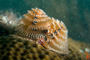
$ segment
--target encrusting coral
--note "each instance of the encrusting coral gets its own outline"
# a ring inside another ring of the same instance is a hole
[[[8,37],[2,36],[4,37],[0,37],[0,60],[86,60],[85,56],[76,49],[76,48],[69,44],[69,54],[64,54],[66,55],[59,54],[57,53],[44,48],[42,45],[34,43],[33,41],[27,41],[22,39],[16,38],[11,37],[13,36],[6,36]]]
[[[15,36],[15,34],[12,36],[19,37],[20,37],[28,39],[30,42],[31,40],[36,42],[37,43],[41,44],[42,45],[46,48],[50,50],[52,50],[59,53],[66,54],[68,53],[68,48],[67,37],[68,33],[67,35],[68,32],[65,25],[62,21],[56,20],[53,18],[48,17],[44,11],[40,9],[36,8],[36,9],[33,8],[32,10],[28,10],[28,13],[26,14],[24,14],[24,18],[22,18],[19,22],[17,27],[16,25],[16,30],[18,31]]]
[[[0,60],[60,60],[59,56],[56,54],[55,54],[51,51],[49,51],[42,47],[41,45],[37,44],[36,44],[33,42],[23,40],[11,37],[4,37],[0,38]]]

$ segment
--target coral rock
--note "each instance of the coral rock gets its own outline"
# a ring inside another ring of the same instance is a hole
[[[74,47],[70,44],[69,45],[69,54],[60,54],[49,50],[44,48],[42,45],[34,43],[33,41],[28,41],[21,39],[17,38],[13,38],[12,36],[5,37],[4,35],[4,37],[0,37],[0,60],[86,60],[85,56],[81,53]]]
[[[27,59],[32,60],[55,60],[53,59],[58,60],[60,60],[58,55],[53,53],[52,51],[49,51],[42,47],[41,45],[37,44],[36,44],[33,42],[23,40],[11,37],[3,37],[1,38],[0,39],[0,60],[29,60]]]

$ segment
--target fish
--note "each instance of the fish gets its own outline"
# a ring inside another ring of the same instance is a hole
[[[47,49],[51,51],[52,51],[63,54],[68,54],[68,38],[67,40],[68,36],[68,31],[64,23],[61,21],[57,19],[52,18],[54,17],[49,17],[42,9],[34,8],[31,9],[33,10],[28,10],[28,13],[24,14],[24,18],[23,18],[19,21],[17,27],[16,25],[16,29],[17,33],[12,36],[19,37],[30,40],[30,41],[34,41],[36,43],[41,45]]]

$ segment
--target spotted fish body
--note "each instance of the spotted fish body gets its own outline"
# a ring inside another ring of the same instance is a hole
[[[36,8],[37,9],[32,8],[34,9],[28,11],[28,13],[24,15],[24,19],[23,17],[19,22],[19,26],[18,24],[16,31],[17,30],[19,31],[13,36],[17,36],[22,37],[29,40],[34,41],[37,43],[41,44],[43,46],[48,49],[59,53],[66,54],[68,53],[68,49],[67,36],[68,31],[67,30],[63,22],[61,21],[60,23],[60,21],[53,18],[48,17],[44,11],[40,9]]]

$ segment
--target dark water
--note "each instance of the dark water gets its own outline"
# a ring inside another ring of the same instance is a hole
[[[43,9],[47,14],[48,16],[53,17],[57,19],[62,20],[66,25],[69,32],[69,37],[70,37],[77,40],[88,42],[90,43],[90,0],[0,0],[0,11],[10,10],[10,9],[16,12],[18,12],[22,15],[25,13],[27,13],[27,10],[31,10],[31,8],[35,8],[35,7]]]

